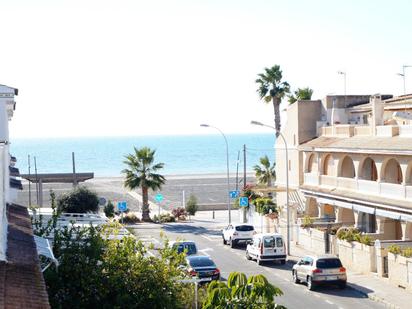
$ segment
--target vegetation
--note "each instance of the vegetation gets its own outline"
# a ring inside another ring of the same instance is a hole
[[[186,208],[181,207],[177,207],[179,208],[176,208],[172,210],[172,214],[176,219],[181,220],[185,220],[187,215],[187,213],[185,209]]]
[[[155,151],[147,147],[145,147],[138,149],[134,147],[134,154],[128,154],[124,163],[128,167],[121,172],[126,176],[124,186],[132,190],[139,188],[141,188],[142,192],[143,205],[142,208],[142,221],[151,221],[150,216],[148,193],[148,189],[156,190],[160,190],[165,181],[164,176],[156,173],[164,167],[164,163],[154,163]]]
[[[229,275],[227,283],[219,281],[214,281],[209,284],[207,288],[207,295],[202,308],[206,309],[215,308],[237,308],[241,309],[246,308],[264,309],[275,308],[286,308],[276,304],[274,300],[275,296],[280,296],[284,293],[280,289],[269,283],[264,275],[254,275],[247,278],[245,274],[238,272],[233,272]]]
[[[186,204],[186,210],[189,215],[194,216],[198,209],[197,199],[195,195],[193,194],[191,194]]]
[[[356,241],[366,245],[371,246],[373,242],[371,236],[362,234],[359,230],[353,227],[342,227],[337,230],[336,236],[337,234],[338,239],[345,240],[349,242],[351,242]]]
[[[298,88],[295,92],[294,90],[294,94],[288,96],[289,99],[288,100],[290,104],[292,104],[300,100],[311,100],[313,94],[313,90],[311,88],[307,87],[305,88]]]
[[[49,297],[51,308],[124,308],[125,304],[130,308],[191,308],[193,297],[193,287],[179,282],[179,280],[185,278],[187,273],[181,268],[185,258],[183,254],[179,254],[168,246],[168,241],[164,239],[164,247],[159,250],[159,255],[155,257],[147,254],[148,248],[131,236],[125,237],[121,240],[111,239],[107,236],[117,233],[119,226],[115,224],[97,227],[89,226],[85,228],[77,227],[73,225],[60,229],[53,228],[53,222],[57,221],[57,212],[55,212],[52,219],[45,227],[39,229],[40,223],[34,229],[35,234],[41,236],[54,235],[53,251],[59,262],[59,268],[51,266],[43,273]]]
[[[278,131],[279,133],[281,128],[280,113],[280,105],[281,101],[284,97],[290,90],[290,86],[286,81],[282,81],[282,72],[279,65],[275,65],[270,68],[265,68],[263,73],[258,74],[258,78],[255,82],[259,85],[257,90],[259,97],[267,103],[272,102],[274,109],[276,136],[278,136]]]
[[[240,194],[240,196],[244,197],[248,197],[249,202],[249,206],[250,204],[254,204],[256,199],[260,197],[261,196],[257,195],[254,191],[253,192],[254,186],[250,184],[247,184],[242,190]],[[239,198],[237,198],[234,203],[234,206],[236,206],[236,208],[240,207],[239,204]]]
[[[256,212],[257,212],[262,215],[265,215],[273,213],[278,213],[277,205],[276,204],[271,197],[260,197],[256,199],[255,199],[254,203]]]
[[[170,214],[168,213],[161,213],[159,217],[156,215],[154,215],[153,220],[156,222],[162,223],[175,222],[176,220],[176,218]]]
[[[115,210],[114,207],[113,203],[109,200],[107,204],[106,204],[104,208],[104,212],[106,216],[106,217],[110,218],[114,217]]]
[[[118,219],[123,223],[126,224],[130,224],[139,223],[140,221],[140,219],[134,213],[130,212],[130,213],[125,214],[122,219]]]
[[[412,257],[412,247],[408,247],[402,248],[398,245],[392,245],[388,247],[388,251],[396,255],[400,255],[408,258]]]
[[[80,213],[97,212],[99,207],[98,204],[99,203],[97,194],[87,188],[82,186],[78,186],[71,191],[60,196],[57,201],[58,209],[59,212]]]
[[[276,173],[275,169],[276,163],[273,163],[273,165],[271,165],[269,159],[267,155],[264,155],[266,156],[260,158],[260,165],[256,165],[253,167],[258,183],[270,187],[272,186],[272,182],[276,181]]]
[[[313,226],[314,220],[315,219],[307,215],[305,215],[302,220],[301,226],[304,228],[308,228]]]

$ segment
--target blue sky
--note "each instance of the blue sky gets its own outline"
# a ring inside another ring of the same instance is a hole
[[[121,0],[57,1],[1,0],[0,33],[3,39],[0,51],[0,83],[19,88],[16,113],[11,124],[11,137],[84,136],[211,133],[208,129],[200,128],[199,123],[211,123],[226,132],[257,132],[262,129],[249,126],[251,119],[269,123],[273,121],[273,108],[261,102],[256,94],[255,76],[265,67],[279,64],[293,89],[309,86],[314,89],[314,99],[321,98],[330,93],[343,94],[343,77],[336,72],[343,69],[347,74],[347,94],[387,93],[397,95],[403,92],[402,79],[395,73],[400,72],[403,64],[412,64],[412,42],[409,38],[412,22],[408,15],[412,10],[412,5],[405,1],[234,1],[159,0],[143,1]],[[412,92],[412,68],[407,71],[407,92]]]

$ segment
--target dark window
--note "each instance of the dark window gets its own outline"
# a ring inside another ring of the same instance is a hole
[[[282,238],[276,238],[276,246],[279,247],[283,247],[283,242]]]
[[[273,237],[265,237],[264,240],[264,247],[269,248],[271,248],[275,247],[275,238]]]
[[[196,245],[193,243],[179,243],[181,244],[176,244],[172,247],[177,248],[177,253],[183,253],[186,249],[186,253],[189,255],[198,253],[197,252]]]
[[[318,261],[317,259],[316,266],[318,268],[324,269],[331,268],[338,268],[342,267],[341,261],[338,259],[319,259]]]
[[[197,258],[193,259],[190,259],[189,262],[190,266],[193,267],[215,267],[215,265],[213,261],[211,259],[207,258]]]
[[[249,225],[239,225],[241,226],[236,226],[236,231],[253,231],[254,229],[254,227]]]

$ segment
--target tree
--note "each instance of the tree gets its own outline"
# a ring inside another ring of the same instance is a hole
[[[286,81],[282,81],[282,72],[279,65],[275,65],[270,68],[265,68],[263,73],[258,74],[258,78],[255,82],[259,85],[257,91],[261,99],[264,99],[267,104],[272,101],[274,109],[274,114],[275,128],[277,132],[276,135],[277,137],[281,127],[279,107],[282,99],[284,98],[285,94],[289,93],[290,87]]]
[[[280,289],[269,283],[264,275],[253,275],[247,278],[245,274],[238,272],[233,272],[229,275],[227,283],[216,281],[212,281],[207,288],[207,295],[203,305],[203,309],[218,308],[231,308],[242,309],[251,308],[258,309],[285,308],[285,307],[275,304],[274,297],[283,295],[283,293]]]
[[[125,156],[124,164],[126,164],[128,168],[121,171],[125,176],[124,186],[132,190],[137,188],[141,188],[142,192],[143,205],[142,208],[142,221],[151,221],[148,197],[148,190],[152,189],[153,191],[162,189],[160,188],[165,182],[164,176],[156,173],[156,172],[164,167],[164,163],[154,163],[155,150],[145,147],[138,149],[134,146],[134,153]]]
[[[273,165],[271,165],[269,159],[267,155],[264,155],[266,156],[260,158],[260,165],[256,165],[253,167],[258,183],[261,184],[271,187],[273,181],[277,180],[276,179],[276,173],[275,169],[276,163],[273,163]]]
[[[311,100],[313,93],[313,89],[312,89],[308,87],[304,88],[299,88],[291,95],[287,97],[289,98],[288,100],[290,104],[292,104],[300,100]]]
[[[105,204],[104,211],[105,215],[109,218],[112,218],[114,215],[114,207],[113,203],[109,200],[107,204],[106,206]]]
[[[194,216],[198,209],[197,199],[195,195],[193,194],[191,194],[186,204],[186,210],[189,214],[190,215]]]
[[[57,202],[58,206],[58,211],[61,212],[77,213],[98,212],[98,202],[99,204],[97,193],[94,192],[85,187],[79,186],[74,189],[68,193],[66,193],[59,197]]]

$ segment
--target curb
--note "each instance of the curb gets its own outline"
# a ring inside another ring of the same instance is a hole
[[[378,296],[374,293],[368,293],[362,290],[362,289],[355,286],[352,283],[348,282],[346,286],[354,290],[368,298],[376,302],[378,302],[384,304],[386,307],[394,309],[403,309],[389,302],[383,298]]]

